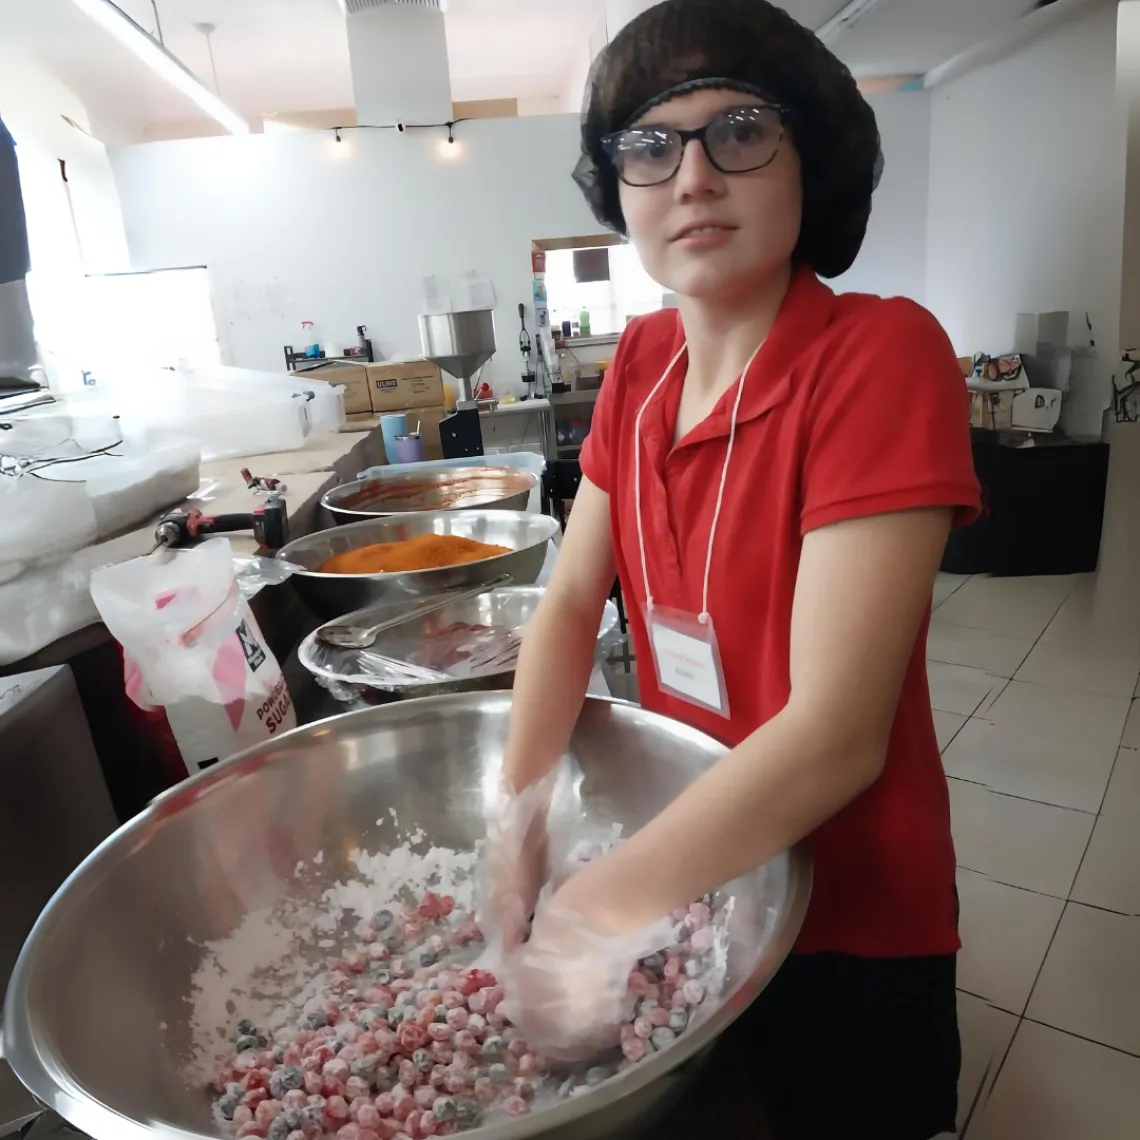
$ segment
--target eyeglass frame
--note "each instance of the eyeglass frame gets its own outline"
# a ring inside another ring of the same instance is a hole
[[[688,144],[694,140],[699,141],[709,163],[720,173],[726,175],[752,173],[764,169],[775,160],[786,133],[788,119],[792,117],[792,112],[786,105],[774,103],[744,104],[719,111],[701,127],[687,130],[658,124],[646,124],[645,128],[630,126],[603,136],[598,142],[606,158],[620,181],[634,188],[647,188],[663,185],[675,178],[680,170]],[[780,133],[770,158],[760,165],[742,170],[724,170],[711,154],[707,140],[707,131],[718,119],[733,112],[748,109],[776,111],[780,121]],[[658,182],[646,183],[633,183],[626,179],[614,157],[618,139],[629,131],[650,128],[669,131],[681,139],[681,146],[676,167],[667,177]]]

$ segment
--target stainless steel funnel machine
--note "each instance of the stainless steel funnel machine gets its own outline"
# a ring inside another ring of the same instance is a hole
[[[462,311],[418,316],[423,354],[457,381],[456,411],[440,421],[441,447],[445,458],[457,458],[483,454],[483,444],[477,404],[472,387],[471,380],[496,351],[496,344],[493,311],[488,309]]]

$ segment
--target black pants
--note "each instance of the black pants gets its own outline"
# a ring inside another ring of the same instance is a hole
[[[928,1140],[942,1132],[956,1132],[957,1086],[961,1057],[957,1024],[954,956],[893,959],[870,959],[834,954],[792,956],[758,999],[726,1033],[673,1119],[681,1134],[693,1125],[714,1126],[719,1134],[768,1140]],[[667,1126],[658,1134],[673,1137]]]

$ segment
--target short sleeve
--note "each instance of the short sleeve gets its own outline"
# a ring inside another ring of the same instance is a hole
[[[971,453],[968,393],[951,344],[938,322],[924,308],[904,299],[878,301],[865,313],[851,315],[850,328],[821,369],[808,414],[806,453],[803,465],[801,528],[802,534],[838,521],[915,508],[940,506],[953,507],[955,526],[967,525],[979,514],[980,496]]]
[[[638,320],[630,323],[621,335],[613,360],[607,369],[594,408],[589,431],[578,458],[582,472],[594,485],[608,494],[612,492],[613,481],[612,472],[616,457],[614,443],[620,411],[620,391],[628,382],[625,374],[642,321]]]

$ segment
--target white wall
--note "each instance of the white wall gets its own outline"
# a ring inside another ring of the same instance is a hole
[[[1111,4],[1090,9],[1009,56],[932,91],[930,185],[927,258],[927,302],[946,327],[960,354],[1007,351],[1012,345],[1016,313],[1065,309],[1090,312],[1099,351],[1097,382],[1090,390],[1065,397],[1061,423],[1073,435],[1099,436],[1103,410],[1110,401],[1110,375],[1117,359],[1125,154],[1123,119],[1115,94],[1116,10]]]
[[[894,92],[870,96],[868,100],[875,112],[885,159],[883,175],[873,199],[872,212],[864,245],[852,269],[829,284],[838,291],[872,293],[887,296],[905,296],[924,304],[926,296],[927,222],[929,185],[930,135],[930,98],[926,92]]]
[[[532,336],[530,247],[531,239],[588,235],[599,229],[570,176],[578,150],[578,118],[570,115],[471,121],[457,128],[455,148],[447,148],[444,132],[355,131],[338,145],[330,134],[302,132],[156,143],[122,149],[112,154],[135,269],[205,264],[211,272],[223,353],[230,363],[253,368],[283,368],[281,345],[300,343],[300,321],[315,320],[324,341],[337,345],[355,342],[355,325],[365,322],[382,356],[419,352],[420,281],[426,275],[477,271],[490,277],[496,290],[499,351],[485,374],[495,383],[515,383],[523,365],[517,351],[519,302],[526,303]]]
[[[71,357],[82,334],[76,319],[82,308],[79,291],[85,273],[128,269],[127,250],[117,192],[106,150],[63,121],[64,114],[86,128],[89,124],[86,109],[77,97],[47,71],[20,54],[13,45],[0,44],[0,113],[15,139],[31,249],[32,272],[29,276],[29,293],[36,322],[36,334],[42,348]],[[70,207],[60,168],[60,159],[66,162],[71,198]]]

